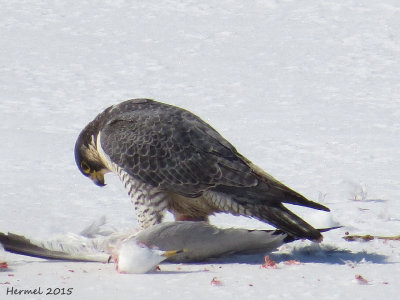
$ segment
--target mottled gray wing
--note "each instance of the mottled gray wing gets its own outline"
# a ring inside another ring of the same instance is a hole
[[[164,222],[150,227],[137,233],[134,238],[138,241],[150,247],[156,247],[162,250],[167,250],[186,249],[186,251],[170,258],[167,260],[177,262],[200,261],[212,258],[239,253],[244,254],[273,251],[278,247],[285,243],[287,238],[290,242],[295,239],[282,232],[257,230],[252,230],[237,228],[228,228],[224,229],[216,227],[206,222],[176,221],[178,222]]]
[[[232,145],[224,139],[206,123],[188,111],[172,106],[155,102],[140,104],[137,109],[127,112],[122,112],[107,123],[101,131],[101,145],[106,154],[118,165],[132,176],[152,185],[186,196],[194,197],[199,195],[206,189],[219,185],[246,187],[255,186],[258,181],[251,169],[243,160]]]

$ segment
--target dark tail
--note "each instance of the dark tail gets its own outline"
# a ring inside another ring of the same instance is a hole
[[[287,188],[287,192],[286,190],[284,194],[285,195],[282,199],[282,202],[295,205],[303,206],[311,208],[329,212],[330,210],[329,208],[325,206],[310,200],[309,200],[300,194],[294,191]]]
[[[314,228],[299,217],[290,211],[282,205],[275,206],[256,206],[252,209],[253,217],[268,223],[289,234],[290,235],[300,239],[303,238],[313,241],[318,242],[322,241],[322,236],[319,230]]]
[[[284,243],[290,243],[292,242],[300,239],[299,237],[293,236],[289,234],[287,234],[287,235],[284,239]],[[331,227],[327,228],[317,229],[320,233],[326,232],[332,230],[344,227],[342,226],[334,226],[336,227]],[[280,230],[276,230],[275,229],[274,234],[279,235],[286,232]]]
[[[260,182],[257,186],[251,187],[218,186],[212,189],[219,193],[223,193],[233,201],[245,208],[247,212],[247,216],[253,217],[270,224],[296,237],[308,239],[314,241],[322,241],[321,233],[282,205],[282,203],[289,203],[326,211],[329,211],[329,208],[315,202],[309,200],[270,177],[269,182]],[[221,211],[227,211],[222,208]]]
[[[217,192],[225,194],[233,198],[237,202],[245,207],[249,205],[257,205],[276,206],[285,203],[302,206],[325,211],[330,212],[329,208],[313,201],[309,200],[300,194],[294,191],[277,181],[272,181],[272,178],[270,182],[260,182],[257,186],[249,187],[242,187],[221,185],[211,189]]]

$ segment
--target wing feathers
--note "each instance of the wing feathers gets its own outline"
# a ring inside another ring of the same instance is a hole
[[[150,184],[186,196],[198,195],[209,188],[221,184],[240,186],[250,186],[255,185],[257,181],[250,168],[240,157],[232,146],[207,124],[186,111],[166,106],[161,109],[153,104],[146,108],[115,116],[101,131],[101,145],[105,153],[117,164],[132,176]],[[149,173],[158,175],[150,178]]]

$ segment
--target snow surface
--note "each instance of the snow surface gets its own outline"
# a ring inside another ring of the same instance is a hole
[[[104,214],[109,224],[118,228],[136,227],[135,214],[121,183],[112,174],[106,178],[108,185],[101,190],[81,175],[75,166],[73,151],[75,140],[81,129],[98,113],[108,106],[129,98],[148,97],[189,109],[207,121],[236,146],[241,153],[295,190],[332,208],[331,214],[294,207],[295,211],[319,228],[339,224],[344,228],[327,233],[321,247],[300,241],[283,247],[269,257],[278,263],[278,269],[262,269],[263,256],[238,257],[201,264],[163,264],[159,273],[139,275],[118,274],[112,264],[50,262],[1,253],[0,261],[6,260],[11,268],[0,273],[0,299],[7,299],[7,288],[25,289],[72,288],[72,295],[59,297],[70,299],[177,299],[359,299],[398,299],[400,279],[400,241],[347,242],[341,238],[346,234],[398,235],[400,231],[400,3],[396,1],[319,1],[315,0],[215,1],[122,1],[1,1],[0,16],[0,190],[0,231],[9,231],[36,238],[44,238],[67,232],[77,232]],[[249,219],[218,215],[211,222],[224,226],[265,228],[269,226]],[[34,296],[13,296],[19,299],[50,299],[45,294]],[[285,260],[299,260],[302,264],[286,265]]]

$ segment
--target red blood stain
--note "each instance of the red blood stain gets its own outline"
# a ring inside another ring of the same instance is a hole
[[[363,277],[360,275],[355,275],[355,279],[357,280],[359,284],[365,285],[369,284],[368,280],[367,280]]]
[[[210,283],[211,285],[216,286],[221,286],[222,284],[222,282],[218,279],[216,278],[218,277],[213,277]]]
[[[261,265],[261,268],[272,269],[277,269],[277,267],[276,262],[270,259],[269,255],[265,256],[265,260],[264,264]]]

